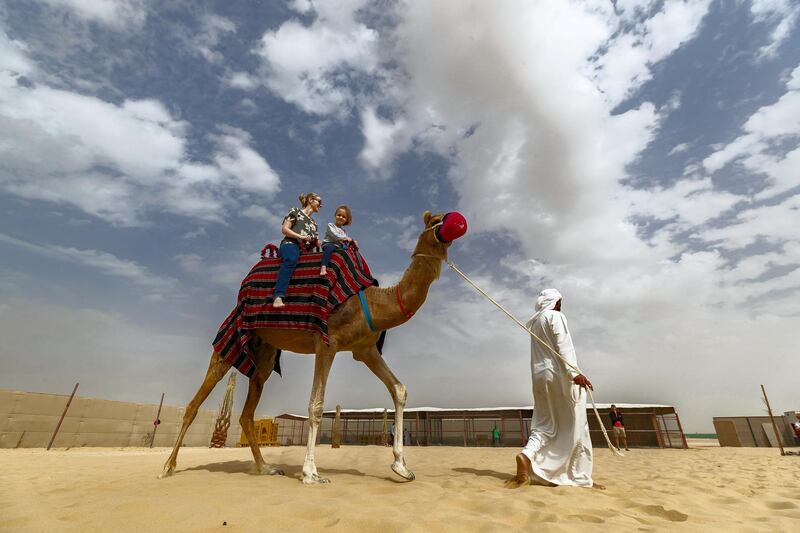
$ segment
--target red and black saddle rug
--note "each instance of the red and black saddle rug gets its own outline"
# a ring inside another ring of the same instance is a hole
[[[355,246],[333,252],[325,277],[319,275],[322,253],[305,253],[301,255],[284,298],[285,306],[277,309],[272,306],[274,289],[281,260],[276,257],[264,257],[253,267],[242,283],[238,296],[236,306],[220,327],[213,344],[215,351],[227,362],[249,377],[255,373],[255,363],[249,344],[254,334],[251,330],[267,328],[302,330],[320,333],[325,344],[329,342],[327,320],[331,312],[339,305],[365,288],[377,284],[366,262]],[[276,250],[274,246],[269,246],[264,249]],[[278,362],[275,370],[279,372]]]

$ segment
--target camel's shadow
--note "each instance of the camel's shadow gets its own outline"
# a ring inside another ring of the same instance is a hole
[[[216,473],[240,474],[256,476],[267,476],[264,474],[259,474],[253,471],[253,461],[237,460],[232,461],[218,462],[199,465],[183,469],[180,471],[206,471]],[[378,476],[364,473],[354,469],[337,469],[321,468],[319,473],[325,477],[339,475],[349,475],[365,477],[369,477],[401,483],[406,481],[394,477],[384,476]],[[302,479],[302,465],[276,464],[272,464],[273,467],[283,470],[285,476],[274,476],[290,478]]]
[[[257,474],[253,469],[253,460],[233,460],[231,461],[217,462],[200,465],[183,469],[183,471],[197,471],[202,470],[215,473],[241,474],[257,476],[262,476],[266,474]],[[302,476],[302,467],[297,465],[275,464],[271,466],[282,469],[287,477],[293,477],[298,475]]]

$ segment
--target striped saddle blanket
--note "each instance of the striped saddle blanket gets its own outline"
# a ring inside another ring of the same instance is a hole
[[[328,316],[338,305],[365,288],[377,284],[366,262],[355,246],[335,251],[330,260],[325,278],[319,275],[322,253],[305,253],[301,255],[284,299],[285,306],[278,309],[272,307],[274,288],[280,263],[279,257],[265,257],[267,249],[271,251],[270,255],[275,255],[276,248],[270,244],[262,252],[262,258],[251,270],[242,282],[235,307],[220,327],[212,345],[221,358],[249,377],[255,373],[255,362],[249,344],[254,335],[252,330],[267,328],[302,330],[320,333],[325,344],[329,342],[327,323]]]

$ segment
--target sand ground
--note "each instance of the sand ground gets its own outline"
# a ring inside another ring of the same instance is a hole
[[[391,449],[376,446],[333,449],[322,445],[316,450],[319,472],[333,481],[330,485],[305,486],[300,483],[304,447],[264,448],[265,459],[286,470],[285,478],[249,474],[251,459],[249,449],[183,448],[175,476],[161,481],[156,478],[170,450],[90,448],[46,451],[39,449],[0,450],[0,531],[226,531],[512,531],[800,531],[800,457],[781,457],[776,449],[697,447],[687,450],[631,450],[623,459],[613,457],[607,449],[595,449],[595,480],[606,485],[606,490],[529,486],[510,491],[503,483],[513,475],[515,448],[458,448],[454,447],[406,448],[407,461],[418,479],[406,484],[390,471]]]

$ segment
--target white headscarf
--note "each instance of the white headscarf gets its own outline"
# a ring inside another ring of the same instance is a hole
[[[540,292],[535,305],[535,311],[528,323],[532,324],[544,311],[553,309],[558,301],[562,299],[561,293],[557,289],[549,288]]]

